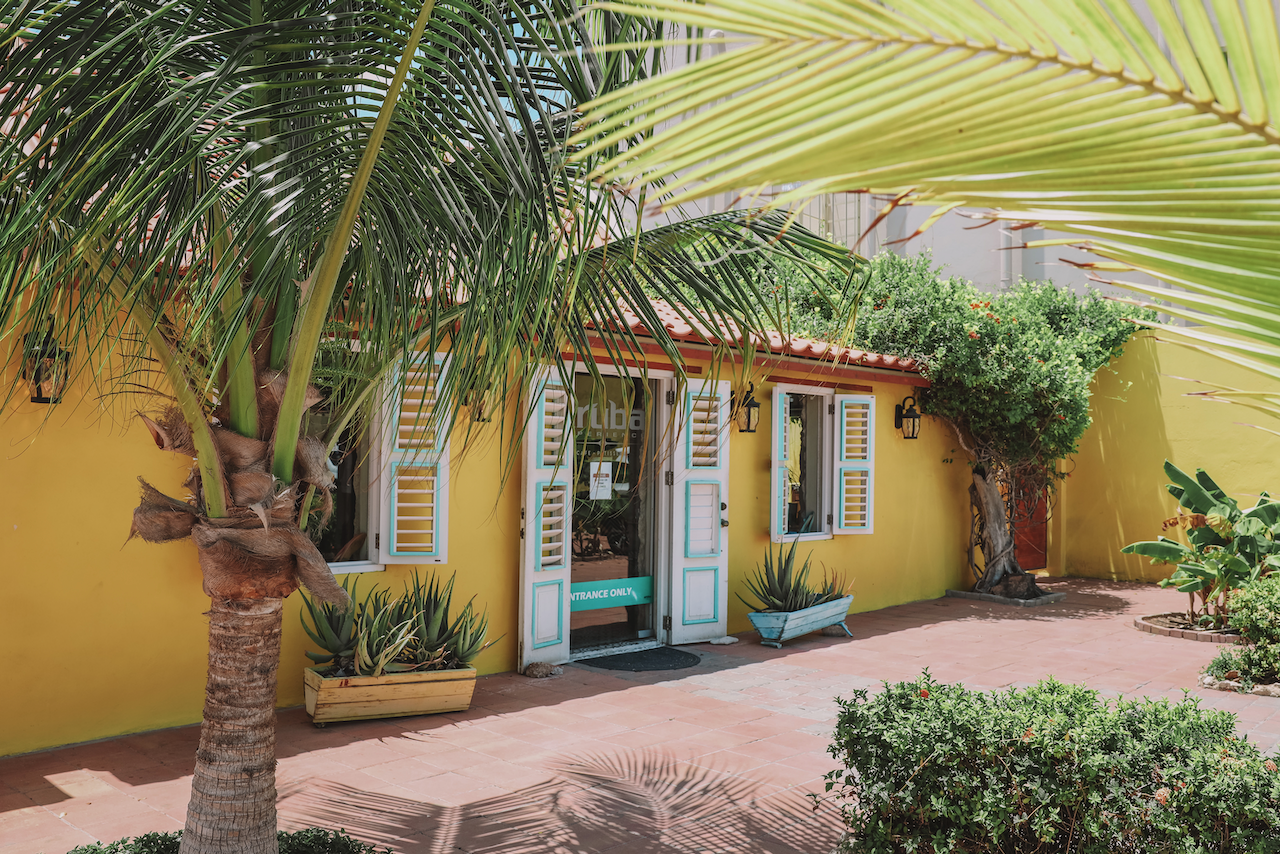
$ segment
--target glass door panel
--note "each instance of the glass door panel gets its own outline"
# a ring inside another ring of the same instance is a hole
[[[653,570],[655,550],[654,476],[657,468],[653,460],[650,420],[644,416],[654,393],[640,378],[604,377],[602,386],[583,374],[575,380],[575,480],[573,513],[570,620],[570,647],[574,651],[654,636],[654,587]]]

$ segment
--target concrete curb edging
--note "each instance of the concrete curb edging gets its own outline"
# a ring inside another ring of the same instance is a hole
[[[1272,697],[1280,697],[1280,684],[1273,683],[1256,685],[1247,692],[1241,691],[1241,682],[1232,680],[1217,680],[1207,674],[1200,676],[1198,683],[1200,687],[1218,690]]]
[[[1203,642],[1226,644],[1239,644],[1242,640],[1239,635],[1169,628],[1156,625],[1147,621],[1152,617],[1166,615],[1150,615],[1146,617],[1135,617],[1134,626],[1140,631],[1168,637],[1180,638]]]
[[[1032,600],[1024,600],[968,591],[961,591],[948,589],[945,593],[946,597],[962,598],[1023,607],[1033,607],[1050,604],[1060,601],[1066,597],[1066,592],[1049,593]]]

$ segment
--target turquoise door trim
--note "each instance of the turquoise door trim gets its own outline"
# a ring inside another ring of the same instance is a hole
[[[554,639],[533,643],[533,648],[541,648],[562,643],[564,638],[563,613],[562,601],[563,597],[563,580],[555,580],[554,581],[536,582],[532,585],[533,594],[530,618],[531,622],[531,637],[535,638],[539,637],[538,624],[538,610],[537,606],[540,588],[549,587],[557,588],[556,594],[557,608],[557,627]]]
[[[718,566],[710,566],[708,567],[689,567],[684,569],[682,580],[684,594],[683,599],[684,612],[681,616],[683,626],[710,623],[716,623],[719,619],[719,576],[720,570]],[[695,619],[690,619],[688,615],[688,606],[690,599],[689,582],[690,574],[712,572],[712,614],[709,618]]]
[[[685,498],[684,541],[684,554],[686,558],[717,557],[721,554],[720,517],[720,508],[723,498],[720,493],[721,482],[717,480],[691,480],[686,482]],[[714,541],[715,545],[711,551],[697,552],[693,551],[691,541],[691,527],[692,515],[690,511],[692,494],[692,488],[697,485],[706,485],[715,487],[716,499],[714,503],[715,531]]]

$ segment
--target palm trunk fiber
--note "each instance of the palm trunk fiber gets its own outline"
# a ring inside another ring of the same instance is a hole
[[[214,596],[209,614],[209,660],[206,699],[190,799],[180,854],[277,854],[275,707],[283,606],[282,598],[226,600]]]
[[[975,587],[976,592],[993,593],[1026,599],[1035,598],[1042,595],[1032,576],[1024,571],[1017,562],[1014,537],[1003,495],[995,478],[988,478],[981,469],[975,468],[973,472],[973,484],[982,521],[982,549],[985,565],[983,575]],[[1021,583],[1013,586],[1006,581],[1017,578]],[[994,589],[1003,584],[1010,590]]]

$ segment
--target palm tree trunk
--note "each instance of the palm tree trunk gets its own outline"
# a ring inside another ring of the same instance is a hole
[[[204,714],[189,806],[180,849],[181,854],[274,854],[278,851],[275,776],[275,708],[283,606],[282,598],[224,600],[214,596],[209,614],[209,663]]]

